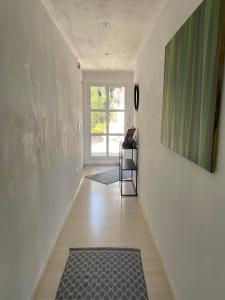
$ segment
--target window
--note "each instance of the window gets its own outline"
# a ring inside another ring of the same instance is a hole
[[[90,141],[91,157],[94,158],[98,157],[107,159],[108,158],[118,157],[119,147],[119,143],[123,140],[124,134],[125,103],[125,86],[91,86],[90,89],[89,109],[90,115],[90,122],[89,126],[90,130]]]

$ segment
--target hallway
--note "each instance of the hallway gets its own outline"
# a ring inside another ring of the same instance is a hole
[[[225,300],[225,234],[225,65],[225,0],[56,0],[18,1],[0,0],[0,242],[0,300],[54,300],[69,253],[69,248],[90,247],[115,247],[140,249],[148,292],[150,300]],[[135,129],[134,138],[138,148],[138,159],[134,169],[138,170],[138,197],[120,197],[119,182],[106,186],[84,177],[112,167],[118,163],[119,144],[129,129]],[[94,272],[94,267],[85,259],[85,269],[74,268],[82,281],[89,268]],[[119,266],[113,274],[116,284],[120,279],[122,263],[113,259]],[[129,270],[123,274],[130,274],[129,263],[125,263]],[[128,298],[133,288],[128,287]]]
[[[72,209],[65,223],[59,238],[54,249],[44,274],[36,291],[34,300],[49,300],[54,299],[59,281],[61,277],[68,255],[68,251],[70,247],[128,247],[141,249],[143,265],[148,292],[150,299],[157,300],[174,300],[157,251],[152,237],[149,233],[140,208],[137,199],[133,197],[120,199],[119,186],[118,182],[107,186],[87,179],[84,179],[79,192]],[[86,175],[110,168],[111,167],[88,167],[84,170]]]

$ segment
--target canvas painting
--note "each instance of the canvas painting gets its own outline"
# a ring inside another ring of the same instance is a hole
[[[220,103],[223,79],[224,61],[225,29],[225,0],[205,0],[201,4],[170,41],[166,46],[165,55],[164,86],[161,141],[164,145],[187,158],[210,172],[214,172],[216,167],[216,162],[218,138],[218,130]]]

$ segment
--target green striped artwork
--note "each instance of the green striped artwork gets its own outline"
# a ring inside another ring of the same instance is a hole
[[[166,46],[165,55],[164,86],[161,141],[164,145],[194,162],[200,166],[211,172],[215,172],[218,137],[218,124],[224,65],[225,25],[224,21],[225,17],[225,0],[205,0],[197,9],[175,35]]]

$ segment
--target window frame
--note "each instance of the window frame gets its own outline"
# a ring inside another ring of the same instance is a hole
[[[123,83],[117,83],[88,83],[87,86],[87,120],[88,124],[87,128],[88,138],[87,144],[88,148],[88,160],[91,161],[108,161],[106,162],[113,161],[118,161],[118,156],[115,156],[109,155],[109,137],[114,136],[119,136],[123,137],[125,133],[126,113],[126,103],[127,85]],[[92,109],[91,106],[91,87],[105,87],[106,89],[106,108],[104,109]],[[116,87],[124,87],[124,109],[111,109],[109,106],[109,92],[110,88],[114,88]],[[106,133],[91,133],[91,112],[105,112],[106,114]],[[112,112],[123,112],[124,114],[124,132],[122,133],[109,133],[109,113]],[[105,136],[106,138],[106,155],[104,156],[94,156],[92,155],[91,146],[91,137],[94,136]]]

